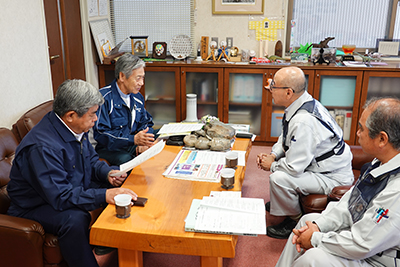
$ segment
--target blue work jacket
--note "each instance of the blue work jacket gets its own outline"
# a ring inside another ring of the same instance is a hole
[[[129,94],[130,98],[131,108],[128,107],[120,96],[118,90],[116,80],[115,80],[109,85],[100,89],[100,91],[104,98],[105,102],[99,109],[97,112],[98,119],[93,128],[94,138],[97,142],[96,149],[106,148],[107,150],[112,151],[118,150],[122,148],[134,145],[134,138],[136,133],[149,127],[148,133],[153,133],[153,125],[152,116],[147,111],[144,106],[145,102],[144,98],[140,93],[134,94]],[[135,109],[135,120],[132,124],[132,110]]]
[[[8,193],[11,199],[11,204],[8,213],[14,216],[22,216],[24,212],[49,203],[56,210],[62,211],[71,208],[80,208],[84,210],[93,210],[106,204],[106,189],[99,189],[89,188],[92,180],[107,182],[108,173],[114,168],[101,161],[88,139],[87,133],[84,134],[80,143],[52,110],[24,137],[17,149],[10,175],[10,180],[7,187]]]

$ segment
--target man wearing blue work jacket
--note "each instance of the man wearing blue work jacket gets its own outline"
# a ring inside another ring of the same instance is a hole
[[[98,120],[93,128],[93,133],[96,143],[96,150],[101,158],[106,159],[111,165],[120,165],[130,160],[146,150],[153,145],[154,139],[153,122],[152,117],[145,108],[145,102],[144,97],[140,94],[140,90],[144,83],[145,73],[144,68],[145,64],[139,57],[126,53],[119,58],[115,67],[115,80],[109,85],[100,89],[100,91],[104,98],[105,102],[97,112]]]
[[[96,112],[98,108],[104,101],[102,96],[96,88],[88,83],[81,80],[67,80],[59,87],[53,103],[53,111],[49,112],[23,139],[17,148],[11,171],[7,190],[12,202],[7,214],[14,216],[26,218],[39,222],[46,232],[57,235],[62,255],[69,266],[79,267],[98,266],[89,242],[89,226],[91,219],[90,211],[104,206],[108,203],[114,204],[114,196],[124,193],[131,195],[134,200],[138,197],[135,192],[125,188],[118,188],[123,182],[127,175],[111,176],[113,172],[118,172],[117,168],[108,166],[105,162],[101,161],[88,139],[87,133],[97,119]],[[107,188],[99,188],[97,184],[106,184]]]

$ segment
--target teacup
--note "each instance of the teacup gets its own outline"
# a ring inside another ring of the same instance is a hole
[[[236,167],[238,163],[238,153],[233,151],[229,151],[231,152],[227,152],[225,158],[225,164],[227,168],[236,168]]]
[[[116,210],[116,217],[121,218],[128,218],[130,215],[131,209],[131,205],[132,199],[131,195],[127,194],[119,194],[114,197],[115,204]]]
[[[235,179],[235,170],[231,168],[225,168],[221,170],[221,187],[225,189],[230,189],[234,187]]]

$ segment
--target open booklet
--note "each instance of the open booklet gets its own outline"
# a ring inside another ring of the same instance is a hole
[[[212,233],[220,234],[241,235],[257,236],[259,234],[266,234],[265,208],[263,199],[255,198],[220,197],[219,197],[203,197],[202,201],[198,199],[193,199],[190,209],[185,221],[185,231]]]
[[[118,176],[131,170],[135,167],[146,161],[152,157],[153,157],[162,151],[165,145],[165,141],[160,141],[142,153],[131,160],[121,165],[120,166],[120,172],[114,173],[109,176]]]
[[[203,150],[190,150],[182,149],[180,151],[174,160],[163,174],[165,177],[177,179],[211,182],[220,182],[220,171],[225,167],[225,157],[227,152],[222,152]],[[245,166],[245,155],[246,151],[239,151],[233,150],[238,153],[238,166]]]

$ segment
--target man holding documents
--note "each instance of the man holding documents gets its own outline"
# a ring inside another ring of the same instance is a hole
[[[259,154],[257,158],[257,165],[264,170],[273,172],[270,176],[270,195],[271,201],[266,204],[266,208],[273,216],[287,216],[281,224],[267,227],[267,235],[276,238],[287,238],[301,216],[302,211],[299,202],[299,195],[318,194],[328,194],[334,186],[352,184],[354,178],[351,166],[352,155],[349,146],[344,142],[342,130],[326,109],[306,91],[306,81],[303,71],[296,67],[288,67],[278,70],[267,88],[271,93],[275,104],[286,107],[282,122],[283,130],[276,144],[272,148],[272,152],[268,155],[264,153]]]
[[[104,206],[108,203],[114,204],[114,196],[124,193],[130,194],[135,201],[138,196],[128,188],[93,188],[94,182],[108,184],[108,187],[119,187],[126,178],[126,174],[111,177],[111,173],[118,172],[99,159],[88,139],[87,133],[97,119],[96,112],[98,108],[104,101],[102,96],[97,89],[88,83],[81,80],[67,80],[59,87],[53,103],[53,111],[49,112],[23,139],[17,149],[10,174],[10,180],[7,190],[12,202],[7,214],[14,216],[26,218],[39,222],[46,232],[57,235],[62,255],[69,266],[79,267],[98,266],[89,243],[89,225],[92,219],[89,212]]]
[[[356,184],[343,196],[339,202],[330,202],[325,211],[320,214],[306,214],[293,231],[276,266],[280,267],[295,266],[388,266],[400,266],[400,233],[399,229],[400,217],[400,207],[399,203],[400,193],[400,100],[391,98],[372,99],[367,103],[359,121],[357,136],[364,152],[376,158],[364,168]]]
[[[97,143],[96,150],[101,158],[105,159],[112,165],[120,165],[127,162],[153,145],[154,140],[154,136],[152,116],[148,113],[144,106],[145,102],[144,98],[139,92],[144,83],[145,73],[144,69],[145,63],[138,57],[128,53],[119,58],[115,66],[115,80],[109,85],[99,90],[104,98],[105,102],[97,112],[98,120],[93,128],[94,138]]]

